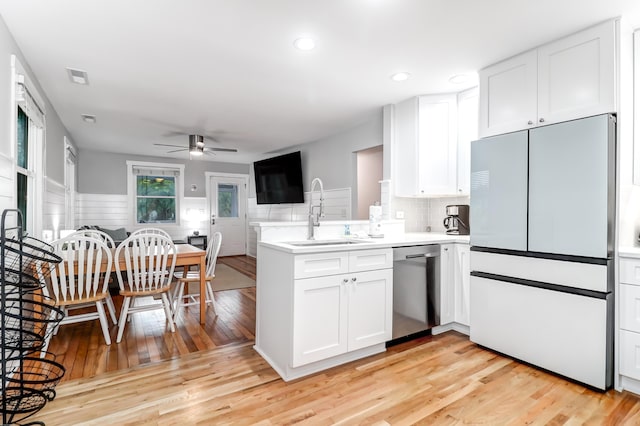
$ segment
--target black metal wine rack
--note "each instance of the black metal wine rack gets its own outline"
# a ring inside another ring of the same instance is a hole
[[[66,371],[63,366],[55,361],[55,356],[45,351],[47,342],[64,315],[63,311],[54,306],[54,302],[41,291],[51,266],[62,261],[53,251],[53,247],[42,241],[29,237],[24,232],[21,211],[9,209],[2,213],[0,227],[0,371],[1,384],[0,409],[3,424],[44,425],[44,422],[17,423],[24,421],[44,407],[47,402],[53,400],[56,394],[54,389]]]

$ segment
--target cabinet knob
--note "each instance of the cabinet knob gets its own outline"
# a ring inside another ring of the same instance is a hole
[[[545,122],[544,118],[540,118],[539,121],[541,123]]]
[[[355,277],[351,278],[352,283],[353,282],[356,282],[357,278]]]
[[[529,120],[527,124],[529,125],[533,125],[533,121]]]
[[[343,283],[345,284],[348,283],[348,279],[344,278],[346,279],[343,279]]]
[[[448,248],[444,248],[444,251],[448,251]]]

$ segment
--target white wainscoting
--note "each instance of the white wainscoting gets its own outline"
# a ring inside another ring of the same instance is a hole
[[[64,228],[66,216],[65,191],[64,185],[48,177],[45,180],[45,193],[44,197],[42,229],[45,230],[54,230],[54,237],[57,237],[60,229]]]
[[[247,213],[249,218],[248,222],[261,221],[307,221],[308,217],[310,192],[305,192],[304,196],[305,204],[264,204],[258,205],[256,198],[249,198]],[[325,215],[324,220],[351,220],[351,188],[343,188],[339,189],[324,190],[324,211]],[[257,253],[257,231],[253,228],[249,226],[248,233],[248,238],[247,255],[255,257]],[[319,205],[320,191],[313,191],[313,203]]]
[[[125,228],[128,232],[133,230],[129,224],[128,205],[128,196],[121,194],[89,194],[83,193],[76,196],[76,227],[87,225],[95,225],[109,229]],[[173,239],[185,240],[188,235],[197,230],[204,235],[208,234],[206,215],[207,210],[205,197],[184,197],[181,209],[182,226],[172,227],[167,230]]]
[[[88,225],[95,225],[110,229],[127,228],[128,224],[128,206],[127,195],[121,194],[96,194],[78,193],[76,200],[76,222],[77,227]]]
[[[15,208],[13,199],[15,180],[12,173],[13,169],[13,163],[11,158],[0,153],[0,212],[6,209]]]

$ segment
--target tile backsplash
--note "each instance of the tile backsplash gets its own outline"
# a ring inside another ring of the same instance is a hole
[[[469,204],[469,196],[461,197],[423,198],[408,198],[394,197],[389,208],[390,218],[395,220],[397,211],[404,211],[405,229],[406,232],[425,232],[429,226],[432,232],[445,232],[443,221],[446,216],[446,206],[453,204]]]

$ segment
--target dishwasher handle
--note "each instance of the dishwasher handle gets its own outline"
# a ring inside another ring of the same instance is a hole
[[[405,258],[406,259],[424,258],[437,257],[439,256],[439,253],[420,253],[422,254],[406,255]]]

